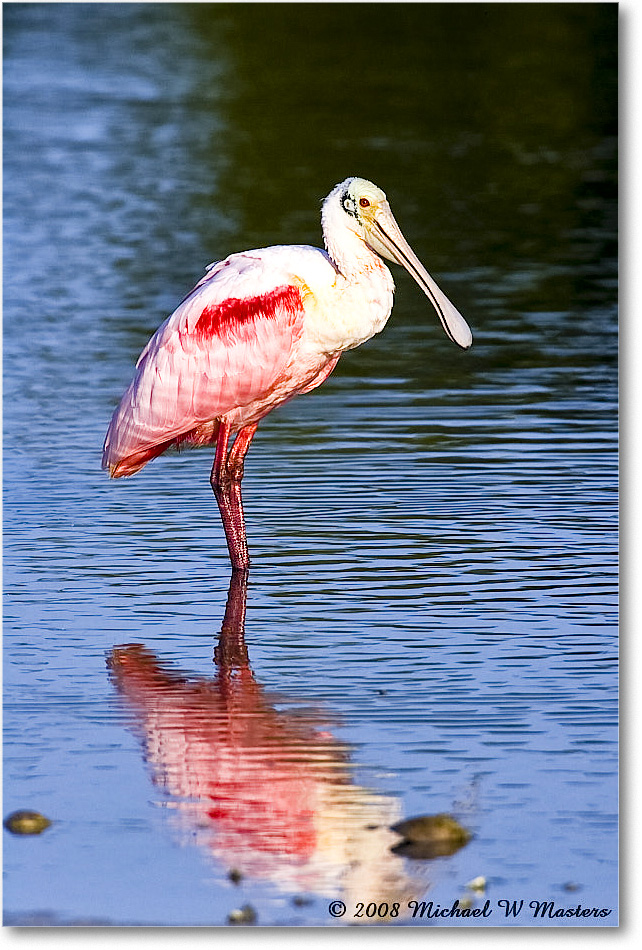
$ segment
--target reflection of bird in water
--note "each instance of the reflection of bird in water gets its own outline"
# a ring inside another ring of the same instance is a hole
[[[401,818],[398,800],[354,784],[347,747],[332,736],[321,713],[284,706],[284,697],[270,698],[255,679],[249,667],[243,632],[247,578],[244,572],[233,572],[225,617],[216,653],[218,672],[214,679],[187,677],[164,666],[151,651],[137,644],[114,648],[108,660],[116,686],[133,711],[155,784],[167,793],[184,834],[211,852],[226,868],[271,881],[283,891],[340,896],[347,903],[364,899],[379,902],[407,901],[426,891],[425,865],[414,865],[410,874],[404,860],[390,850],[400,839],[389,827]]]
[[[233,568],[247,569],[249,561],[241,494],[244,458],[261,418],[293,396],[311,391],[329,376],[343,351],[356,347],[383,329],[392,311],[394,282],[381,257],[405,267],[431,301],[449,338],[465,349],[472,344],[472,334],[464,319],[436,285],[405,240],[393,216],[384,192],[365,179],[349,178],[337,185],[323,202],[322,223],[326,252],[309,246],[278,246],[234,254],[213,266],[151,339],[138,360],[136,374],[112,418],[104,444],[103,465],[113,477],[132,475],[171,446],[216,445],[211,482],[219,507]],[[232,448],[227,450],[232,434],[238,433]]]

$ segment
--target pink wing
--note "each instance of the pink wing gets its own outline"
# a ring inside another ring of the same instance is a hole
[[[283,372],[303,328],[304,310],[300,288],[293,280],[293,268],[284,266],[283,256],[269,253],[277,248],[234,255],[213,266],[146,345],[138,361],[136,374],[112,418],[104,444],[103,465],[113,477],[132,474],[171,445],[183,441],[209,442],[215,437],[217,426],[213,421],[239,407],[246,406],[268,393]]]

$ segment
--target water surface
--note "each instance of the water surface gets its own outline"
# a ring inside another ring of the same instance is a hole
[[[617,919],[616,602],[616,410],[615,5],[373,5],[364,19],[361,5],[334,5],[78,4],[5,5],[5,195],[4,448],[5,812],[36,807],[55,822],[41,837],[4,836],[6,922],[225,925],[232,911],[250,903],[263,925],[346,925],[357,905],[429,900],[449,907],[480,874],[495,913],[474,925],[533,926],[531,911],[501,920],[498,900],[554,901],[556,907],[611,908],[608,918],[537,920],[540,926],[612,926]],[[475,346],[466,354],[449,344],[418,288],[400,271],[394,314],[384,334],[344,356],[324,387],[265,418],[248,457],[244,491],[252,558],[244,634],[219,638],[229,590],[227,554],[208,480],[211,451],[159,458],[131,480],[110,483],[99,469],[103,434],[143,344],[210,263],[234,250],[277,243],[320,243],[319,201],[350,173],[371,178],[384,188],[409,242],[473,327]],[[474,835],[466,846],[432,859],[414,860],[394,853],[396,820],[450,812]],[[423,926],[470,924],[454,918],[413,920]],[[346,902],[346,917],[330,917],[331,900]],[[373,922],[414,923],[407,913]]]

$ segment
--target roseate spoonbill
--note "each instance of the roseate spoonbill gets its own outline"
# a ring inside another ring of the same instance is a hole
[[[249,559],[241,495],[244,458],[261,418],[293,396],[311,391],[329,376],[343,351],[356,347],[383,329],[392,311],[394,282],[381,256],[406,268],[433,304],[448,337],[464,349],[472,344],[472,334],[465,320],[435,284],[402,235],[383,191],[367,180],[353,176],[336,185],[323,202],[321,220],[326,251],[303,245],[277,246],[237,253],[209,266],[204,276],[153,336],[138,359],[135,376],[114,413],[104,442],[103,465],[113,478],[130,475],[172,446],[216,445],[210,480],[220,511],[233,569],[248,569]],[[237,435],[228,451],[230,436]]]

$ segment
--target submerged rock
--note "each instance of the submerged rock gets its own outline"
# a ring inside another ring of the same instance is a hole
[[[472,837],[471,833],[450,815],[442,813],[430,816],[420,816],[405,820],[394,825],[391,830],[402,836],[403,840],[391,849],[395,854],[417,859],[429,859],[453,854],[467,843]]]
[[[25,810],[18,810],[7,816],[4,821],[4,827],[13,834],[28,835],[40,834],[53,823],[47,818],[37,811]]]
[[[250,925],[256,923],[257,917],[256,912],[252,906],[247,904],[242,907],[231,912],[228,917],[228,923],[232,925]]]
[[[486,888],[486,878],[483,876],[479,876],[467,883],[466,888],[473,891],[484,892]]]

